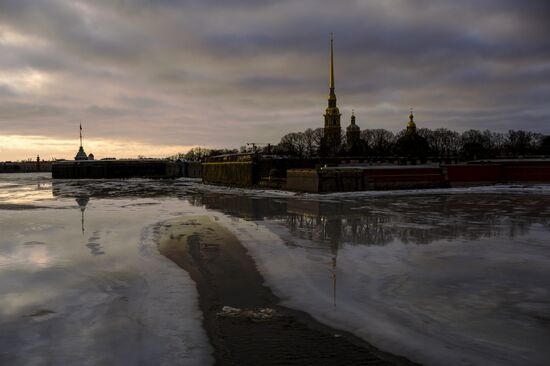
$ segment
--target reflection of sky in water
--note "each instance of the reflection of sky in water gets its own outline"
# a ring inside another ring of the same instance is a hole
[[[50,199],[52,198],[52,191],[51,180],[42,174],[22,174],[17,173],[13,174],[0,174],[0,205],[5,203],[16,204],[23,204],[34,203],[38,201]]]
[[[202,365],[208,352],[196,307],[196,290],[192,281],[170,262],[159,256],[154,246],[152,224],[177,216],[208,214],[236,234],[251,253],[269,285],[286,305],[307,311],[319,320],[353,332],[381,348],[429,364],[546,365],[550,359],[546,340],[550,338],[550,245],[550,188],[546,186],[489,188],[447,191],[434,194],[420,192],[350,195],[296,195],[206,187],[187,180],[151,181],[52,181],[43,175],[0,175],[0,346],[0,364],[78,364],[86,360],[93,364],[135,364],[154,359],[156,364],[174,364],[174,360],[191,359]]]
[[[189,364],[209,364],[210,350],[200,323],[195,286],[187,276],[171,262],[158,254],[153,239],[153,224],[169,217],[171,213],[181,209],[181,202],[157,200],[147,198],[101,199],[95,200],[68,187],[66,196],[52,195],[52,181],[40,175],[29,175],[28,179],[0,175],[0,187],[8,187],[0,196],[0,273],[0,365],[25,365],[44,364],[67,365],[149,364],[172,365],[184,361]],[[44,181],[38,188],[35,181]]]

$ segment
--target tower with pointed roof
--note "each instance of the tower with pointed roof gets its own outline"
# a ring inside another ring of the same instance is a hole
[[[367,142],[361,138],[361,131],[360,127],[356,123],[356,117],[354,112],[352,109],[352,113],[350,125],[346,129],[346,145],[343,151],[347,156],[351,157],[360,156],[364,156],[369,154],[369,148]]]
[[[321,145],[322,155],[327,156],[336,156],[340,150],[341,142],[341,134],[340,117],[341,115],[337,106],[337,101],[335,93],[334,72],[334,63],[333,40],[332,34],[331,34],[330,57],[330,88],[328,100],[328,106],[326,109],[324,116],[324,132]]]
[[[399,156],[415,159],[423,159],[430,154],[430,148],[426,139],[418,134],[416,124],[414,121],[414,116],[411,108],[409,116],[409,120],[406,126],[406,129],[404,133],[396,142],[396,152]]]
[[[75,160],[88,160],[88,157],[83,148],[82,143],[82,126],[80,123],[80,145],[79,150],[75,157]]]
[[[353,110],[352,112],[351,121],[349,126],[346,129],[346,141],[348,145],[348,147],[351,147],[357,145],[360,139],[360,128],[356,123],[356,118]]]

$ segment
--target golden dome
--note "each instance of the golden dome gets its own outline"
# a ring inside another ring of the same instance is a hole
[[[416,127],[416,125],[413,119],[414,119],[414,117],[411,113],[409,117],[409,122],[407,123],[407,127]]]
[[[409,117],[409,121],[407,124],[407,131],[412,132],[414,132],[416,129],[416,125],[414,121],[414,117],[413,115],[412,108]]]

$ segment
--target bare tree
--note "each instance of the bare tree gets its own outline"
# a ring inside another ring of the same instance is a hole
[[[369,129],[361,131],[361,138],[366,141],[368,145],[372,150],[375,155],[380,156],[384,156],[391,155],[393,151],[393,147],[396,137],[392,132],[384,129]]]
[[[524,155],[531,152],[536,150],[538,141],[539,143],[542,139],[540,134],[536,134],[532,132],[528,131],[518,130],[509,130],[507,136],[507,143],[509,151],[514,155]]]
[[[303,134],[304,145],[305,149],[304,150],[304,155],[307,157],[311,157],[316,155],[318,150],[319,150],[319,145],[317,141],[316,140],[315,131],[311,129],[306,129]]]
[[[210,150],[205,148],[197,147],[190,149],[183,157],[187,160],[195,161],[199,161],[210,154]]]
[[[305,143],[304,133],[299,132],[297,133],[289,133],[283,136],[278,146],[281,152],[289,155],[298,156],[302,157],[306,148]]]

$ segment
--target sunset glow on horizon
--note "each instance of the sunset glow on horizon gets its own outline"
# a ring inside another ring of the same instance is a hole
[[[25,155],[32,151],[38,151],[39,155],[42,160],[66,159],[73,159],[75,154],[75,147],[79,144],[78,139],[54,139],[43,136],[25,136],[13,135],[11,136],[0,136],[0,156],[7,161],[30,160],[35,160],[37,155]],[[132,141],[118,140],[93,139],[85,141],[84,145],[88,153],[93,153],[96,159],[117,157],[115,158],[135,158],[142,156],[153,158],[164,158],[178,154],[187,151],[195,146],[183,146],[169,145],[155,146]],[[145,156],[144,152],[149,152]]]

